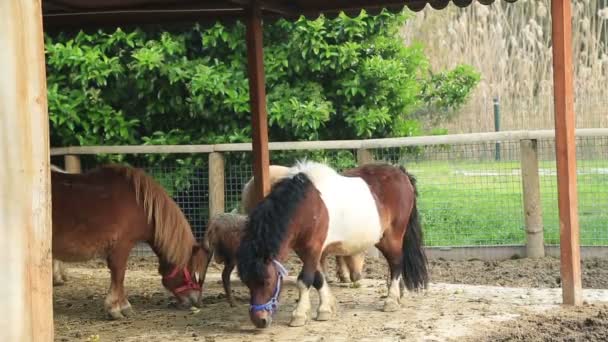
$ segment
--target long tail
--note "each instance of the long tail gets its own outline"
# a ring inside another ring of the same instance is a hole
[[[423,234],[416,203],[416,199],[418,194],[416,187],[416,180],[414,176],[407,173],[403,167],[400,168],[408,177],[414,189],[415,197],[414,203],[402,244],[403,256],[402,262],[404,275],[404,281],[408,290],[418,290],[423,288],[427,288],[429,279],[426,255],[423,246]]]

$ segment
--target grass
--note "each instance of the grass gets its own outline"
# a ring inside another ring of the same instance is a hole
[[[419,203],[425,234],[425,243],[430,246],[447,246],[521,244],[525,243],[525,224],[523,210],[522,188],[519,162],[425,162],[423,163],[409,163],[408,168],[418,178]],[[608,174],[602,174],[604,168],[608,171],[608,161],[579,161],[579,171],[583,173],[578,178],[580,227],[581,231],[581,243],[585,245],[608,245],[608,179]],[[559,223],[557,205],[557,187],[554,162],[540,162],[542,215],[545,231],[545,240],[547,244],[559,244]]]

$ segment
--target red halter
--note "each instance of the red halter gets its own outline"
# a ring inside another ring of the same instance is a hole
[[[177,296],[182,293],[189,290],[194,290],[201,291],[201,288],[198,283],[194,282],[188,269],[185,268],[182,270],[185,281],[185,284],[173,290],[171,290],[173,294]],[[175,277],[180,272],[179,268],[175,267],[172,272],[168,275],[162,277],[165,279],[170,279]]]

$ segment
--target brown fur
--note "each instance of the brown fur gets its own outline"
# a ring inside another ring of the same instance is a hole
[[[209,258],[213,254],[214,261],[219,264],[223,264],[222,280],[227,299],[231,306],[235,306],[231,291],[230,276],[236,265],[237,259],[237,252],[247,221],[247,216],[233,213],[224,213],[213,216],[209,222],[202,245],[205,250],[209,253]],[[203,286],[207,270],[206,266],[201,273],[200,278],[200,285]]]
[[[84,261],[97,257],[105,258],[112,273],[112,285],[106,303],[106,308],[114,318],[121,318],[121,312],[130,307],[124,293],[123,283],[126,266],[130,251],[139,242],[147,242],[159,257],[162,264],[182,269],[187,267],[193,270],[201,268],[200,254],[189,224],[181,210],[161,186],[141,170],[117,165],[107,165],[83,174],[72,174],[52,172],[53,257],[63,261]]]

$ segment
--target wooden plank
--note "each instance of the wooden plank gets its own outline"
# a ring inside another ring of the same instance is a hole
[[[225,211],[225,176],[224,159],[221,153],[214,152],[209,155],[209,216],[210,218],[217,214],[224,213]]]
[[[293,142],[268,142],[268,150],[317,150],[379,148],[414,146],[428,146],[445,144],[452,145],[482,143],[501,141],[519,141],[525,139],[552,139],[555,135],[555,130],[536,130],[532,131],[510,131],[483,133],[457,134],[442,136],[429,136],[356,140],[297,141]],[[252,143],[234,143],[230,144],[202,145],[156,145],[134,146],[86,146],[56,147],[51,149],[51,156],[71,154],[75,155],[110,154],[154,154],[171,153],[180,154],[221,152],[252,151]],[[578,137],[608,137],[608,128],[595,128],[591,129],[577,129],[574,134]]]
[[[582,296],[578,209],[576,169],[575,124],[573,77],[572,37],[572,27],[571,4],[570,0],[552,0],[552,29],[554,84],[556,157],[557,167],[558,201],[560,224],[561,275],[564,304],[575,305],[582,305]]]
[[[258,1],[253,1],[251,6],[248,10],[246,30],[247,30],[248,69],[250,101],[252,120],[253,170],[254,176],[256,180],[254,192],[260,202],[270,190],[268,136],[266,104],[265,81],[263,58],[262,19]]]
[[[41,1],[27,1],[0,1],[0,158],[3,162],[0,172],[0,249],[0,269],[2,273],[0,284],[0,307],[4,316],[0,320],[0,341],[53,341],[51,230],[50,173],[49,144],[49,121],[47,111],[46,82],[41,10]]]
[[[540,258],[545,256],[544,247],[544,230],[542,216],[542,205],[540,189],[537,140],[520,140],[521,167],[521,172],[523,193],[524,211],[526,230],[526,257],[531,258]]]

